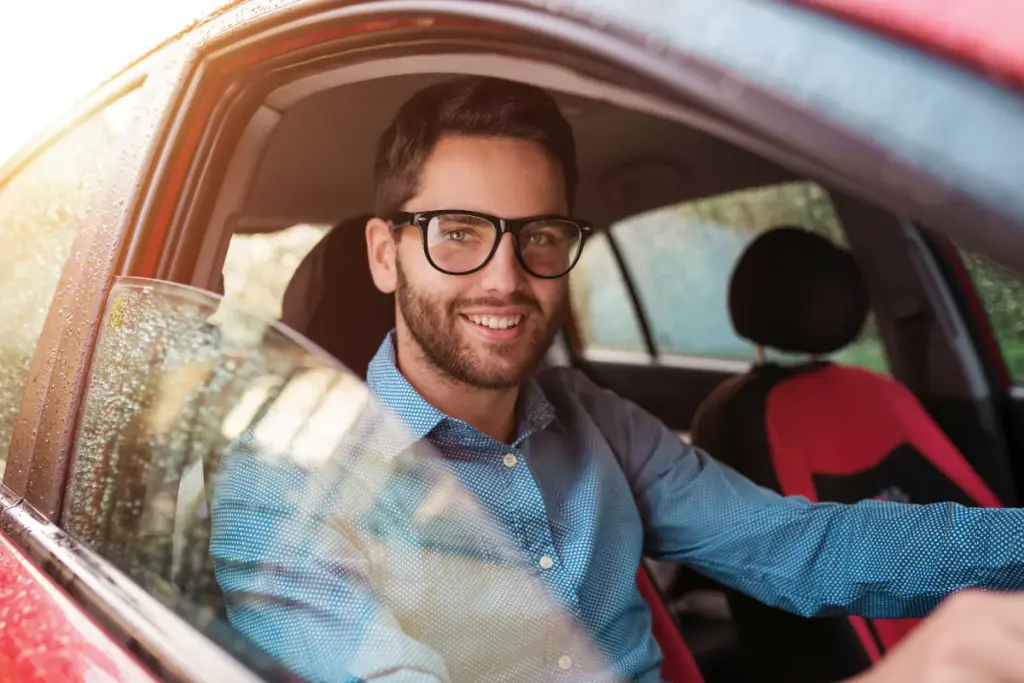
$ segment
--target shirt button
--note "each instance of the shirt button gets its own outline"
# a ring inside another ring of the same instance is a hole
[[[503,462],[506,467],[512,468],[516,466],[518,461],[517,457],[512,453],[506,453],[503,458]]]
[[[550,569],[553,567],[554,563],[553,559],[548,555],[544,555],[540,557],[539,562],[540,567],[544,569]]]
[[[561,655],[558,660],[558,667],[562,670],[569,670],[573,665],[572,658],[568,655]]]

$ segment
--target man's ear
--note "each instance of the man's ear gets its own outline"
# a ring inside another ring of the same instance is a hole
[[[367,223],[365,230],[369,265],[375,286],[383,293],[393,293],[397,287],[397,245],[393,237],[391,228],[388,222],[378,218],[372,218]]]

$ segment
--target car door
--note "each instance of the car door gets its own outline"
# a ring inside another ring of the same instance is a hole
[[[8,189],[14,202],[14,232],[3,233],[21,243],[13,255],[9,293],[33,316],[12,316],[6,324],[16,326],[6,338],[23,340],[17,382],[9,385],[6,438],[2,446],[8,457],[3,483],[50,517],[59,512],[61,493],[55,482],[63,480],[91,345],[97,331],[102,305],[133,229],[133,219],[143,201],[144,182],[159,165],[157,161],[168,118],[180,94],[188,48],[181,42],[170,44],[131,67],[99,89],[56,129],[14,159]],[[37,224],[43,239],[24,239]],[[34,256],[26,251],[37,250],[46,256]]]

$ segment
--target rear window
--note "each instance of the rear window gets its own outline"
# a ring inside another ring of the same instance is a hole
[[[696,365],[709,361],[753,362],[756,354],[755,345],[735,335],[728,308],[728,285],[735,264],[747,245],[762,231],[784,224],[797,225],[822,235],[841,246],[847,246],[845,234],[826,190],[813,182],[797,182],[740,191],[667,207],[626,219],[612,226],[609,235],[600,235],[589,241],[571,280],[573,308],[587,355],[597,358],[623,353],[645,353],[644,338],[625,281],[617,265],[611,240],[615,242],[648,322],[658,356]],[[886,355],[870,317],[859,339],[831,357],[837,362],[887,372]],[[803,359],[798,356],[768,351],[768,357],[782,361]]]

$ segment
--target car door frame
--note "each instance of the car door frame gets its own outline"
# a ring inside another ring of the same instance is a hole
[[[35,157],[74,126],[135,90],[139,90],[140,103],[132,118],[132,125],[120,141],[118,160],[104,177],[83,214],[85,221],[74,240],[32,358],[13,436],[3,483],[13,494],[23,498],[51,518],[59,509],[67,458],[72,446],[78,408],[90,356],[110,286],[132,227],[134,211],[148,176],[179,86],[175,76],[184,69],[181,44],[150,54],[104,84],[55,127],[24,149],[12,163],[13,170]]]
[[[31,361],[0,495],[0,597],[4,600],[34,600],[31,607],[7,622],[2,645],[37,642],[51,653],[31,660],[17,652],[19,681],[55,680],[57,666],[62,676],[101,674],[124,680],[149,680],[150,674],[167,681],[214,680],[258,680],[254,675],[103,559],[67,535],[55,522],[64,488],[64,473],[73,443],[81,394],[74,390],[86,381],[91,354],[109,292],[131,231],[139,197],[152,170],[152,159],[163,141],[190,52],[186,40],[155,50],[97,89],[58,124],[25,147],[0,172],[7,179],[82,122],[133,91],[141,96],[129,131],[120,141],[117,160],[102,177],[82,212],[84,219],[76,234]],[[264,655],[253,653],[258,668],[277,671]]]
[[[1024,491],[1024,407],[1024,383],[1012,376],[996,336],[983,301],[956,245],[947,237],[929,233],[925,237],[925,243],[938,267],[944,283],[949,289],[958,313],[965,322],[968,334],[982,361],[988,384],[993,393],[994,404],[1003,428],[1015,484],[1018,491]]]

